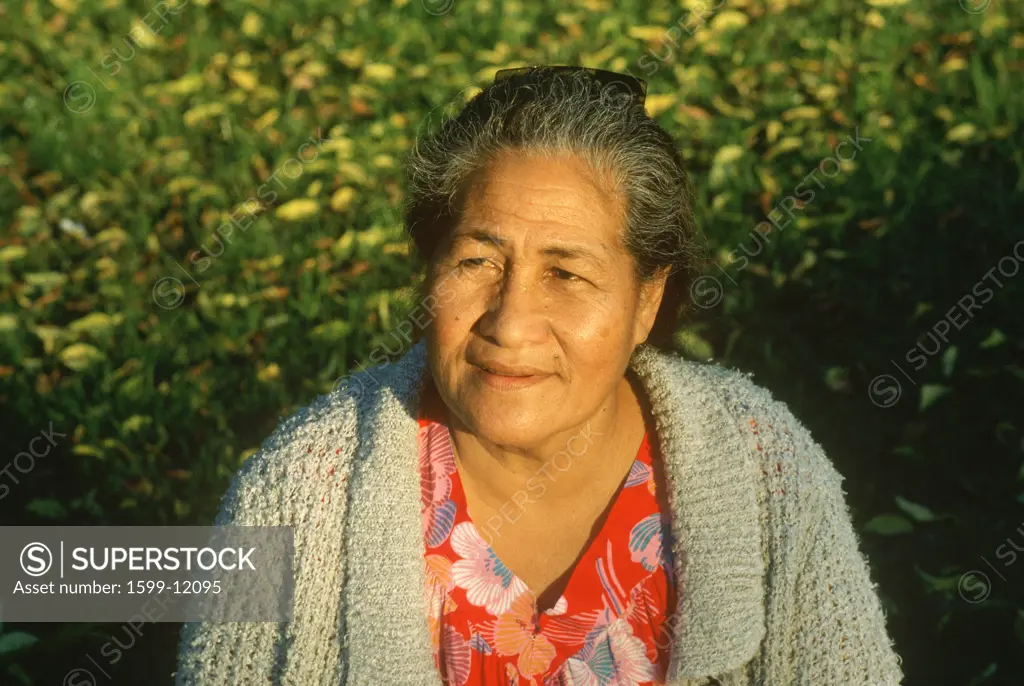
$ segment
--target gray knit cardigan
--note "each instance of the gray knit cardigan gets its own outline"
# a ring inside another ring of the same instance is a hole
[[[887,685],[900,683],[903,674],[849,516],[840,477],[818,445],[784,405],[740,373],[711,364],[693,362],[640,345],[630,361],[649,398],[665,463],[680,607],[669,623],[672,647],[666,682],[672,686],[723,685]],[[187,623],[181,631],[176,685],[442,686],[433,660],[424,599],[424,570],[417,440],[419,395],[429,370],[422,340],[396,361],[349,376],[346,385],[284,420],[237,474],[223,500],[216,524],[292,526],[295,538],[293,619],[283,623]]]

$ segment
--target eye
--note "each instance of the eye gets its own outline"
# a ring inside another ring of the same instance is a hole
[[[553,268],[552,271],[559,280],[570,281],[568,282],[577,281],[582,281],[582,278],[563,269],[557,268]]]
[[[467,258],[460,261],[457,266],[463,268],[468,268],[482,266],[486,264],[487,262],[486,258],[481,258]]]

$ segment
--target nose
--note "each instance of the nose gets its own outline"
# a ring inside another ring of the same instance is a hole
[[[512,268],[495,286],[486,310],[477,323],[477,330],[480,335],[489,339],[498,346],[510,348],[523,347],[544,342],[548,329],[547,304],[540,284],[531,282],[531,277],[527,270]]]

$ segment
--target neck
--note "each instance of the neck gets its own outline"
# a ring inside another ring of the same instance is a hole
[[[545,485],[547,494],[554,500],[575,498],[586,492],[587,485],[593,482],[595,472],[607,468],[610,462],[626,456],[633,459],[644,434],[644,421],[636,390],[630,380],[624,377],[613,392],[591,415],[574,426],[551,435],[538,444],[527,446],[510,446],[494,444],[471,433],[455,418],[449,414],[457,464],[464,479],[472,483],[481,498],[496,505],[508,500],[528,486],[531,479]]]

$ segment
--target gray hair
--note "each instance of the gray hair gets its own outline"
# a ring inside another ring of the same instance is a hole
[[[604,84],[583,72],[565,73],[539,69],[492,84],[472,98],[454,119],[447,120],[438,131],[419,137],[406,160],[407,196],[404,212],[405,226],[420,256],[430,264],[448,231],[456,224],[467,185],[497,154],[510,149],[538,155],[577,154],[597,172],[607,176],[625,203],[623,245],[633,258],[635,277],[642,283],[654,278],[662,267],[669,270],[664,296],[648,341],[656,347],[672,348],[672,336],[678,328],[697,263],[693,194],[683,162],[670,135],[646,113],[641,102],[613,84]]]

